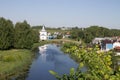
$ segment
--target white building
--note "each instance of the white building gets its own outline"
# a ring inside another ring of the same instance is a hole
[[[39,32],[40,34],[40,40],[47,40],[47,31],[45,30],[45,26],[43,26],[41,31]]]
[[[101,40],[104,40],[104,38],[98,38],[98,37],[92,40],[93,45],[94,44],[98,44]]]
[[[116,41],[118,42],[113,43],[113,48],[120,47],[120,42]]]

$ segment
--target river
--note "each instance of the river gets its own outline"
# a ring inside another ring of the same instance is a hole
[[[65,73],[68,74],[70,69],[70,68],[74,67],[72,68],[77,68],[78,64],[73,60],[69,57],[69,55],[63,53],[57,45],[53,44],[49,44],[48,45],[40,46],[39,48],[39,52],[35,54],[37,54],[36,57],[32,63],[32,65],[31,66],[27,77],[26,80],[56,80],[56,78],[48,72],[50,71],[48,70],[52,70],[58,73],[58,74],[62,74],[61,75]]]

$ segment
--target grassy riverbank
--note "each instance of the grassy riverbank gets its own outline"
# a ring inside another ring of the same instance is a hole
[[[23,49],[11,49],[13,50],[0,51],[0,79],[5,79],[9,76],[11,76],[15,74],[17,76],[20,72],[21,71],[25,70],[26,69],[27,70],[29,64],[31,63],[32,57],[31,51]]]
[[[116,60],[114,61],[111,60],[114,59],[112,55],[113,53],[113,51],[105,52],[97,52],[100,50],[98,46],[94,47],[96,48],[92,48],[80,47],[75,44],[67,43],[65,44],[64,44],[62,48],[63,48],[64,52],[70,55],[70,57],[74,59],[74,60],[80,64],[78,67],[78,68],[75,72],[74,69],[71,69],[70,71],[70,75],[66,75],[65,73],[62,77],[59,77],[59,79],[68,80],[70,79],[75,80],[87,80],[85,79],[90,80],[119,80],[120,78],[120,67],[117,65],[116,64],[117,63]],[[87,71],[86,72],[82,72],[81,70],[84,66],[87,67]],[[58,75],[56,73],[52,72],[49,72],[54,75],[55,75],[56,79]],[[113,67],[110,66],[114,65],[113,66]],[[115,62],[115,65],[114,63]]]

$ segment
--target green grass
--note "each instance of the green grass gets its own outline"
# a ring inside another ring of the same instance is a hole
[[[31,51],[23,49],[21,50],[22,49],[16,50],[18,49],[11,49],[13,50],[0,51],[0,78],[5,77],[3,76],[8,76],[16,74],[23,70],[27,67],[29,67],[27,66],[31,63],[32,57]]]

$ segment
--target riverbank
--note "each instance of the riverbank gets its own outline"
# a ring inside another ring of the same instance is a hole
[[[76,79],[76,80],[80,78],[81,79],[99,80],[119,80],[120,76],[120,72],[119,68],[120,69],[118,65],[118,69],[116,66],[115,68],[117,69],[115,69],[110,66],[114,65],[113,60],[112,62],[113,57],[112,56],[113,52],[112,51],[106,52],[99,52],[101,53],[96,52],[100,49],[96,46],[95,48],[81,48],[76,45],[74,45],[70,43],[69,44],[67,43],[65,44],[64,44],[62,48],[63,48],[65,53],[69,54],[70,57],[80,64],[78,68],[78,70],[76,70],[76,73],[75,71],[73,76],[75,77],[72,77],[73,80]],[[71,76],[72,75],[67,75],[65,76],[63,76],[60,78],[64,80],[67,77],[67,79],[71,79]],[[84,73],[85,72],[81,72],[82,67],[83,67],[85,66],[87,67],[87,71]]]
[[[31,51],[36,51],[38,47],[46,44],[53,44],[51,43],[57,44],[61,44],[63,42],[59,40],[53,40],[55,39],[51,40],[41,41],[38,43],[34,43],[31,49]]]
[[[39,52],[36,52],[37,55],[36,55],[35,59],[32,64],[29,70],[28,76],[27,76],[25,80],[58,80],[53,77],[55,76],[52,76],[49,72],[49,70],[53,70],[56,71],[61,74],[61,75],[65,73],[67,74],[69,73],[69,69],[72,67],[74,67],[76,69],[78,65],[75,61],[74,61],[67,55],[65,55],[62,51],[61,53],[60,47],[56,44],[46,44],[42,46]]]
[[[29,64],[31,64],[32,60],[32,56],[33,56],[30,50],[22,49],[11,49],[13,50],[0,51],[0,79],[3,80],[5,79],[6,80],[10,79],[14,74],[14,77],[18,77],[19,73],[20,75],[22,70],[23,72],[25,69],[25,72],[28,68]]]
[[[52,43],[51,41],[42,41],[38,43],[34,43],[34,45],[33,45],[31,50],[21,49],[16,49],[6,50],[0,51],[0,80],[2,79],[3,80],[9,80],[9,79],[11,80],[13,78],[19,78],[17,79],[21,78],[19,79],[23,78],[21,79],[25,78],[25,76],[28,70],[33,58],[34,54],[31,53],[34,52],[37,50],[38,46],[43,46],[41,45]]]
[[[37,50],[38,47],[44,45],[44,44],[48,44],[52,43],[57,44],[70,43],[76,44],[79,45],[82,43],[80,41],[76,41],[69,39],[50,39],[52,40],[39,41],[38,43],[34,43],[31,49],[33,51]],[[84,43],[81,44],[86,45]]]

